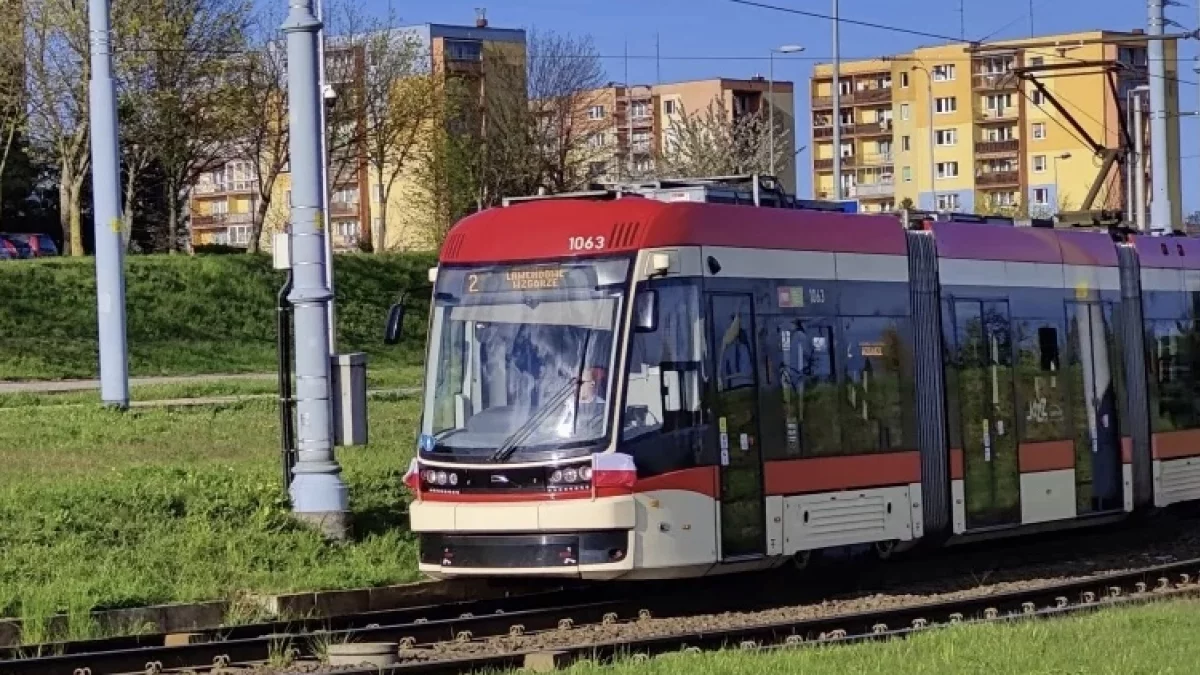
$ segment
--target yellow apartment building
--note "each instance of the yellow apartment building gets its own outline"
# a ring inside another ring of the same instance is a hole
[[[481,95],[493,72],[525,72],[526,32],[518,29],[491,28],[481,14],[474,26],[427,24],[401,27],[395,30],[415,36],[428,52],[433,73],[441,77],[456,78]],[[247,162],[232,160],[201,176],[192,189],[190,201],[193,245],[222,244],[237,247],[248,247],[253,215],[258,206],[258,170]],[[365,139],[358,147],[343,149],[343,157],[331,157],[329,205],[328,210],[335,251],[353,251],[379,231],[383,217],[383,189],[376,169],[368,162]],[[431,215],[423,205],[422,189],[413,178],[411,166],[402,167],[387,202],[386,250],[420,250],[434,247],[429,228]],[[351,85],[367,66],[363,48],[341,47],[334,37],[326,45],[327,82],[337,90]],[[272,233],[284,230],[290,221],[291,177],[285,169],[275,182],[260,242],[264,249],[269,249]],[[393,170],[389,167],[384,171],[389,177]],[[444,124],[439,118],[431,123]]]
[[[1042,217],[1064,210],[1079,209],[1101,166],[1092,145],[1034,84],[1017,75],[1016,68],[1032,74],[1096,143],[1111,150],[1122,147],[1121,120],[1126,114],[1129,89],[1146,84],[1147,49],[1140,32],[1092,31],[994,43],[970,52],[966,43],[921,48],[881,59],[843,62],[840,71],[840,148],[833,148],[832,67],[818,64],[809,84],[812,104],[813,191],[817,199],[834,196],[833,153],[842,155],[842,198],[858,199],[864,211],[897,209],[906,200],[921,209],[986,213],[1022,213]],[[1165,41],[1169,147],[1175,222],[1180,222],[1178,92],[1175,39]],[[1125,208],[1124,177],[1115,165],[1108,174],[1091,208]]]
[[[669,131],[685,111],[688,115],[703,114],[714,101],[721,100],[731,117],[760,113],[768,103],[773,104],[776,124],[781,129],[794,129],[795,114],[793,82],[783,81],[769,83],[763,77],[747,79],[716,78],[655,85],[632,83],[628,86],[615,83],[586,95],[585,119],[576,122],[589,133],[581,151],[587,154],[588,174],[593,179],[615,180],[646,175],[654,170],[656,158],[660,156],[669,140]],[[793,133],[785,133],[777,137],[779,160],[775,170],[786,191],[794,192],[796,184],[795,141]]]

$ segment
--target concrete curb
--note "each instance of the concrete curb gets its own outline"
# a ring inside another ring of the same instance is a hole
[[[450,581],[423,581],[400,585],[335,591],[303,592],[252,596],[241,602],[222,601],[164,605],[93,612],[86,618],[105,635],[144,633],[180,633],[220,628],[228,624],[227,619],[232,610],[259,612],[253,622],[338,617],[373,611],[391,610],[464,601],[503,597],[514,592],[512,586],[496,587],[483,580],[454,580]],[[0,619],[0,647],[15,647],[21,645],[22,619]],[[57,614],[48,620],[43,630],[53,641],[66,634],[72,617]]]

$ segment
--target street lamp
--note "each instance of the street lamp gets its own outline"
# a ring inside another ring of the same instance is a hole
[[[935,144],[935,136],[933,120],[934,112],[934,102],[932,86],[933,79],[929,70],[922,65],[913,65],[910,70],[913,71],[919,70],[925,73],[927,80],[927,93],[929,113],[929,158],[932,200],[933,210],[937,210],[936,165],[934,154]]]
[[[770,49],[769,54],[768,99],[767,104],[768,108],[770,132],[769,150],[770,154],[769,163],[769,171],[772,177],[776,178],[776,170],[775,163],[776,159],[775,146],[775,128],[773,118],[774,105],[773,94],[773,58],[776,53],[785,54],[798,53],[804,51],[804,46],[790,44]]]
[[[1072,156],[1070,152],[1064,152],[1053,158],[1053,174],[1055,191],[1054,192],[1056,202],[1061,203],[1058,193],[1059,188],[1058,171],[1058,161],[1068,159]]]

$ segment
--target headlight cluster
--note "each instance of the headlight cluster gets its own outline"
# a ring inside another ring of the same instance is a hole
[[[588,465],[577,467],[570,467],[554,470],[549,477],[549,482],[550,486],[562,486],[585,485],[590,482],[592,475],[592,468]]]
[[[459,475],[453,471],[449,472],[442,470],[427,469],[422,472],[422,478],[427,485],[441,487],[457,487],[459,480]]]

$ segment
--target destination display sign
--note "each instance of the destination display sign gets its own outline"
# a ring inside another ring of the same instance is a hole
[[[593,288],[596,284],[595,271],[588,266],[554,264],[470,272],[464,276],[464,292],[468,294],[523,291],[540,291],[579,288]]]

